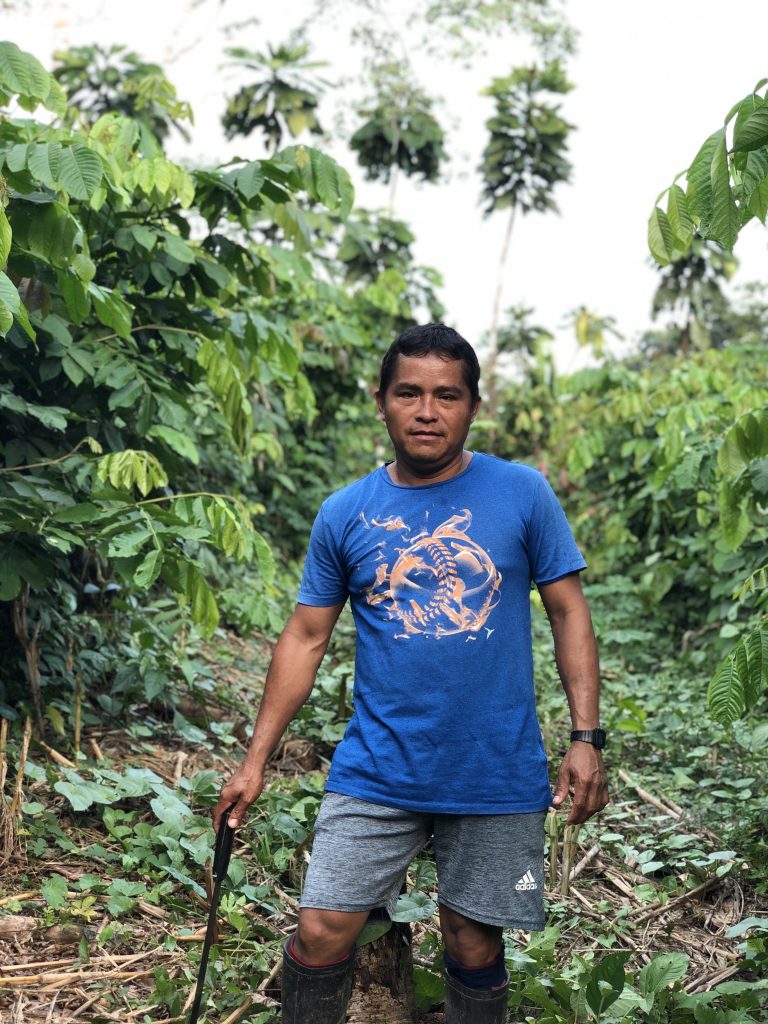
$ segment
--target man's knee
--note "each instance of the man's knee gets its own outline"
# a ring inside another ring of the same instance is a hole
[[[488,964],[497,957],[502,947],[502,928],[475,921],[455,911],[441,905],[439,909],[442,935],[448,955],[468,968],[477,968]]]
[[[330,964],[343,959],[349,954],[368,917],[367,913],[349,913],[309,908],[300,909],[299,920],[292,947],[292,951],[300,961],[310,965]]]

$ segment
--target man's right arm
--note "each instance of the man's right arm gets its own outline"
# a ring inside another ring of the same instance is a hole
[[[299,604],[286,625],[277,643],[267,674],[264,691],[255,724],[252,739],[245,759],[222,789],[214,814],[214,827],[218,829],[221,816],[226,809],[235,804],[227,821],[233,828],[242,822],[249,806],[262,793],[266,763],[295,714],[308,698],[313,686],[318,668],[326,651],[333,628],[343,607],[343,602],[331,607],[315,607]]]

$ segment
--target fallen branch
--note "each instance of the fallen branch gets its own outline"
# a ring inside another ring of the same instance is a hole
[[[692,890],[676,898],[670,902],[638,914],[637,911],[630,911],[629,916],[635,924],[654,918],[664,913],[675,911],[682,905],[722,883],[722,878],[714,876]]]
[[[596,842],[575,866],[571,873],[571,881],[578,877],[583,871],[596,857],[600,850],[600,845]]]
[[[621,779],[633,788],[641,799],[660,810],[661,812],[674,818],[680,818],[683,812],[681,808],[669,801],[666,804],[657,798],[637,784],[624,770],[619,769],[618,774]]]
[[[85,982],[123,980],[131,980],[138,977],[142,977],[153,973],[152,969],[135,972],[126,971],[60,972],[51,972],[40,974],[26,975],[18,977],[3,978],[3,986],[19,986],[34,985],[63,987],[72,984],[77,984]]]
[[[713,987],[738,973],[742,969],[742,964],[736,964],[717,971],[710,975],[706,975],[692,981],[685,988],[685,992],[689,995],[710,991]]]
[[[279,1008],[281,1004],[275,1000],[263,995],[251,994],[244,1003],[229,1015],[221,1024],[234,1024],[249,1012],[253,1007],[260,1006],[267,1008]]]

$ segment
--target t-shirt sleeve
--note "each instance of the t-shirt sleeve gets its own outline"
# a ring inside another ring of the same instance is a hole
[[[325,507],[321,506],[312,528],[303,574],[297,598],[298,603],[318,607],[328,607],[336,605],[346,600],[348,594],[346,574],[335,539],[325,517]]]
[[[539,474],[535,489],[528,528],[528,555],[531,577],[537,585],[553,582],[570,573],[580,571],[586,567],[586,563],[575,541],[564,512],[554,492],[546,479]]]

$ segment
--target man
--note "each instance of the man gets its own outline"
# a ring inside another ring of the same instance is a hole
[[[338,615],[349,595],[357,629],[354,714],[334,756],[320,812],[295,935],[285,945],[283,977],[284,1024],[342,1024],[352,982],[354,943],[373,907],[394,907],[408,864],[431,836],[436,858],[440,920],[445,947],[446,1023],[505,1021],[508,981],[503,958],[502,927],[542,929],[544,816],[572,794],[569,823],[583,822],[608,802],[600,748],[597,649],[578,573],[586,566],[551,488],[536,470],[463,449],[479,404],[479,366],[473,349],[456,331],[437,323],[404,331],[384,357],[376,402],[394,448],[395,460],[329,497],[320,509],[312,533],[296,609],[276,645],[248,754],[220,795],[215,820],[233,803],[229,824],[237,826],[262,789],[265,763],[292,718],[308,697]],[[530,587],[536,583],[553,630],[557,665],[568,700],[574,733],[552,796],[535,708],[530,626]]]

